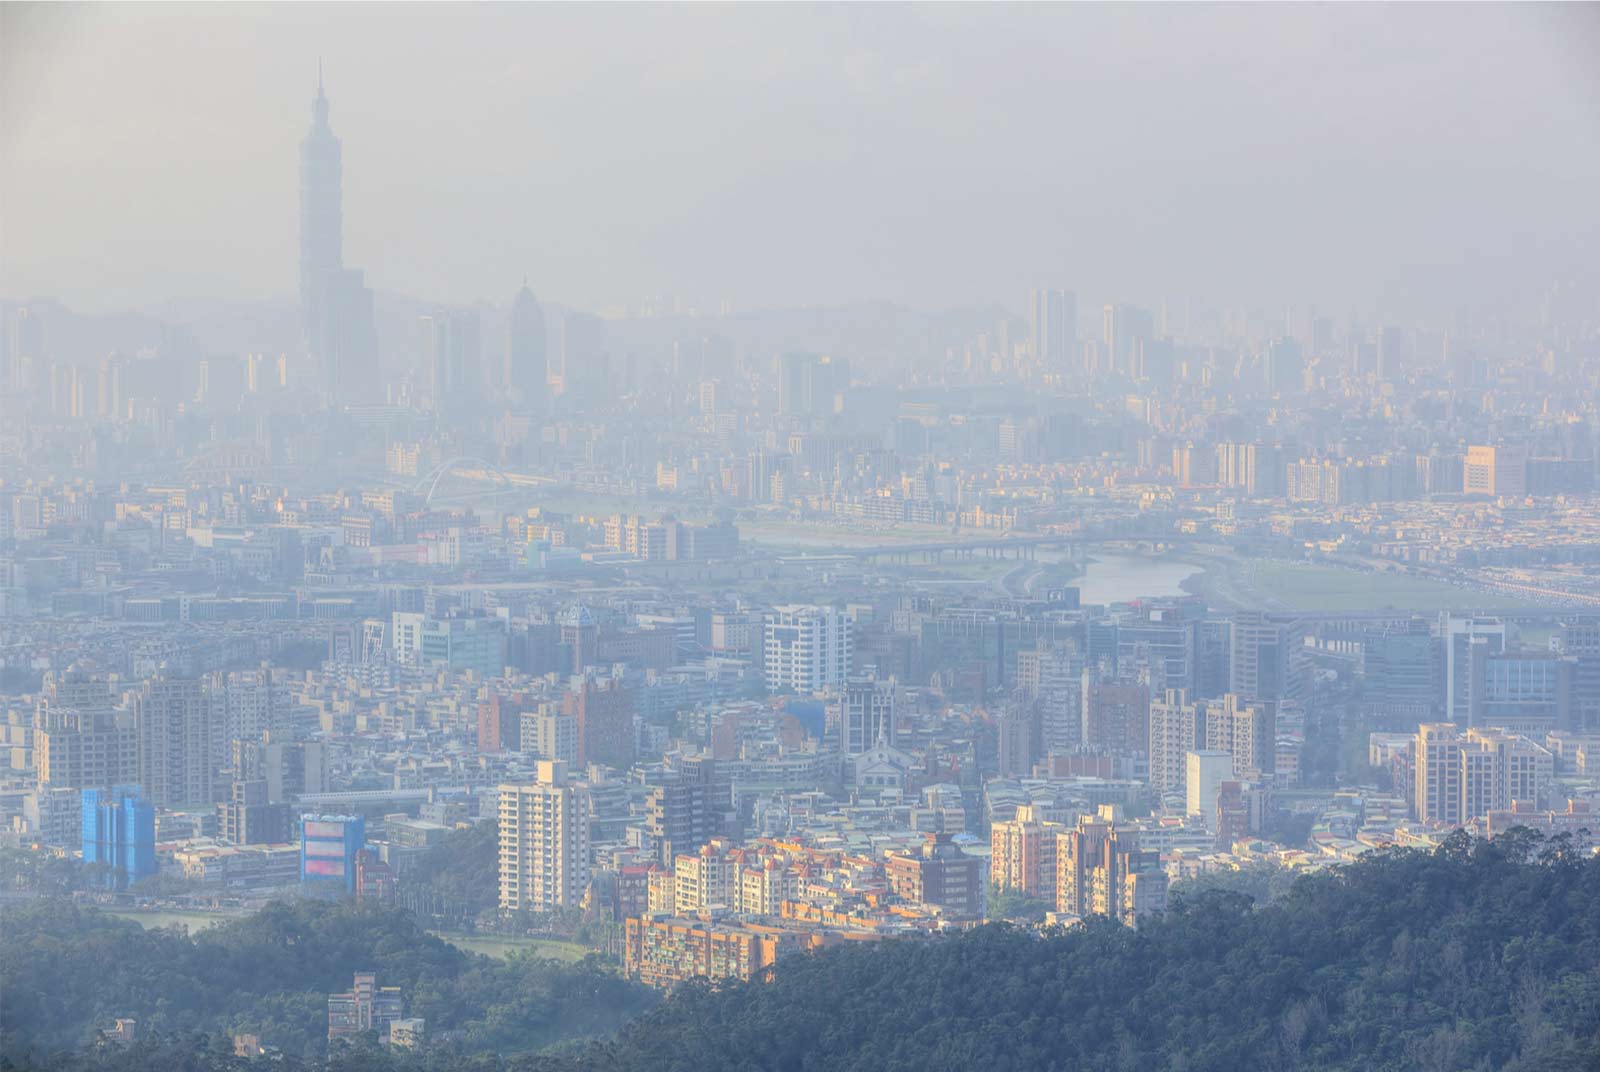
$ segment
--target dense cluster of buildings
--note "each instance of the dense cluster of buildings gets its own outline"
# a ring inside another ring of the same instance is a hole
[[[452,923],[465,908],[416,893],[417,862],[454,830],[494,822],[498,922],[534,928],[580,915],[615,927],[627,973],[658,986],[693,977],[759,977],[796,950],[977,924],[1015,894],[1058,922],[1103,915],[1131,924],[1164,908],[1171,881],[1256,861],[1315,867],[1385,843],[1430,844],[1457,827],[1583,832],[1600,786],[1600,349],[1591,323],[1559,308],[1527,331],[1434,332],[1197,308],[1107,304],[1093,327],[1067,291],[1035,292],[1027,320],[951,318],[889,356],[847,331],[784,330],[839,342],[829,357],[771,343],[766,319],[546,314],[525,286],[508,309],[405,309],[403,331],[384,335],[361,273],[345,267],[336,233],[342,164],[320,89],[302,159],[307,204],[297,344],[229,356],[174,338],[108,355],[78,351],[71,314],[50,303],[4,306],[0,444],[0,822],[14,842],[79,859],[113,892],[168,875],[213,898],[253,899],[289,889],[407,904]],[[1256,566],[1311,561],[1376,594],[1355,609],[1310,611],[1253,587]],[[329,1033],[421,1037],[369,975],[329,1001]],[[1121,555],[1136,566],[1179,556],[1210,572],[1202,594],[1131,579],[1093,595],[1094,555]],[[1388,581],[1448,585],[1454,612],[1419,614],[1385,594]],[[1342,740],[1368,739],[1368,765],[1353,764]]]

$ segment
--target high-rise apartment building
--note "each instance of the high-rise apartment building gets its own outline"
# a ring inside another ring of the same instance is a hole
[[[1554,642],[1555,651],[1563,657],[1574,659],[1572,691],[1572,720],[1574,728],[1580,732],[1592,732],[1600,729],[1600,616],[1583,616],[1568,619],[1561,624]]]
[[[996,888],[1017,890],[1027,897],[1054,905],[1056,900],[1057,864],[1057,836],[1067,831],[1061,824],[1042,820],[1033,806],[1025,805],[1018,808],[1014,819],[991,824],[990,884]]]
[[[1084,817],[1076,829],[1058,834],[1056,912],[1080,918],[1098,914],[1132,926],[1148,914],[1166,910],[1168,880],[1157,852],[1140,850],[1137,833],[1119,828],[1110,819]]]
[[[1161,696],[1150,702],[1148,740],[1150,782],[1158,797],[1172,795],[1183,797],[1187,794],[1187,754],[1205,746],[1205,707],[1203,702],[1190,701],[1187,690],[1167,688]]]
[[[1413,809],[1420,820],[1457,827],[1486,816],[1491,812],[1510,812],[1515,805],[1531,809],[1547,806],[1555,763],[1549,750],[1523,736],[1494,729],[1469,729],[1463,736],[1452,722],[1420,725],[1411,746],[1414,776]]]
[[[620,678],[598,678],[592,674],[576,678],[562,696],[562,712],[574,718],[577,734],[577,759],[580,766],[598,763],[624,770],[632,765],[637,751],[637,732],[635,726],[635,699],[633,690],[624,686]]]
[[[138,777],[146,798],[156,807],[211,806],[212,800],[214,712],[210,697],[201,680],[172,677],[164,672],[146,681],[134,700]]]
[[[715,908],[727,910],[738,907],[740,892],[740,870],[738,861],[727,853],[727,842],[703,845],[693,852],[678,853],[672,860],[675,911],[683,916],[707,912]]]
[[[122,715],[108,707],[85,709],[41,705],[35,737],[35,760],[41,785],[54,788],[83,788],[111,785],[134,781],[138,775],[137,737],[130,716]]]
[[[1106,305],[1103,310],[1102,334],[1110,370],[1119,373],[1126,373],[1130,368],[1136,340],[1147,340],[1154,337],[1154,317],[1150,310],[1141,307],[1125,305]]]
[[[773,608],[765,618],[763,653],[766,685],[769,691],[791,690],[797,693],[810,694],[844,682],[851,668],[851,623],[839,609],[824,606],[786,605]]]
[[[1081,743],[1084,748],[1101,755],[1120,756],[1144,755],[1148,750],[1149,712],[1149,690],[1143,683],[1100,680],[1094,670],[1085,670],[1082,687],[1082,721]]]
[[[731,784],[717,779],[714,761],[702,757],[685,760],[669,782],[651,788],[646,801],[646,829],[655,845],[658,859],[663,866],[670,866],[678,855],[696,853],[711,840],[725,833],[731,809]]]
[[[1234,780],[1270,781],[1276,770],[1276,727],[1277,705],[1271,702],[1247,700],[1231,692],[1218,700],[1206,703],[1204,741],[1206,750],[1224,752],[1232,756]]]
[[[1415,813],[1423,821],[1457,825],[1461,824],[1461,742],[1455,725],[1451,723],[1430,723],[1418,727],[1413,748],[1413,765],[1414,779],[1413,800]]]
[[[235,845],[260,844],[284,844],[292,841],[289,805],[269,803],[267,782],[263,779],[236,781],[231,785],[231,800],[217,805],[218,838]]]
[[[523,712],[521,716],[521,746],[524,751],[540,759],[564,761],[571,768],[578,766],[579,744],[578,720],[576,716],[554,709],[553,705],[546,705],[537,711]]]
[[[1002,777],[1025,777],[1030,775],[1039,756],[1040,726],[1038,707],[1036,703],[1007,704],[996,718],[999,773]]]
[[[213,673],[206,681],[215,708],[214,716],[217,732],[213,734],[212,747],[213,763],[219,767],[226,765],[230,752],[230,742],[237,740],[261,740],[265,734],[282,735],[287,729],[291,702],[288,685],[283,676],[265,665],[255,670]]]
[[[502,910],[542,912],[579,905],[590,878],[589,825],[591,810],[587,787],[569,782],[566,765],[558,760],[540,760],[537,765],[537,780],[530,784],[510,784],[499,786],[499,902]]]

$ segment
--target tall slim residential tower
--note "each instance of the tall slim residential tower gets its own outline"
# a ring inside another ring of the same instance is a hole
[[[137,776],[146,798],[154,806],[170,808],[212,804],[212,709],[208,695],[201,680],[173,677],[164,672],[145,682],[134,702],[137,742]]]
[[[525,410],[540,409],[545,398],[548,372],[546,350],[546,326],[543,311],[533,292],[524,284],[515,297],[511,308],[509,334],[502,383],[515,406]]]
[[[587,788],[569,784],[565,764],[558,760],[537,763],[537,781],[531,785],[507,784],[499,787],[499,856],[500,908],[511,911],[526,909],[538,912],[579,905],[588,884],[590,875],[589,821],[590,802]]]

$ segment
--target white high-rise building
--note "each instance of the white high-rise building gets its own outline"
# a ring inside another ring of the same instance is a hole
[[[1150,783],[1157,794],[1187,796],[1188,756],[1205,742],[1205,702],[1191,702],[1186,689],[1167,689],[1160,698],[1153,699],[1150,703],[1148,745]]]
[[[395,661],[402,665],[415,666],[420,662],[422,647],[422,636],[426,615],[421,613],[396,611],[392,613],[390,640]]]
[[[1207,829],[1214,832],[1217,827],[1217,804],[1222,782],[1233,779],[1233,757],[1231,753],[1218,750],[1196,750],[1186,753],[1186,765],[1187,815],[1203,817]]]
[[[558,759],[538,762],[536,783],[523,785],[509,784],[499,786],[499,902],[502,909],[540,912],[580,905],[590,877],[589,823],[591,808],[587,786],[568,783],[566,764]]]
[[[789,689],[797,693],[810,694],[845,681],[851,666],[851,623],[840,610],[831,607],[807,605],[787,605],[773,608],[766,616],[764,634],[764,664],[766,684],[769,691]]]
[[[1444,645],[1445,671],[1445,719],[1459,726],[1471,726],[1469,703],[1469,674],[1473,644],[1478,641],[1486,646],[1486,655],[1497,655],[1505,652],[1506,634],[1504,621],[1493,618],[1454,617],[1442,614],[1439,629]]]

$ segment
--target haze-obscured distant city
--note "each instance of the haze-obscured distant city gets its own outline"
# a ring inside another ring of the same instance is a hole
[[[0,18],[0,860],[0,1046],[7,1068],[282,1067],[735,1068],[870,1066],[896,1047],[910,1067],[1576,1068],[1600,1056],[1600,1031],[1576,1009],[1600,915],[1584,909],[1555,938],[1539,897],[1589,903],[1600,861],[1600,23],[1594,7],[984,6],[6,6]],[[1278,983],[1203,1027],[1179,976],[1237,983],[1243,951]],[[898,994],[870,1027],[816,1003],[872,1001],[871,972]],[[1049,973],[1090,962],[1144,990],[1112,993]],[[933,1014],[908,995],[937,975],[972,1012]],[[1028,960],[1027,985],[982,976]],[[1143,956],[1190,972],[1140,976]],[[1378,976],[1413,995],[1402,1016]]]

